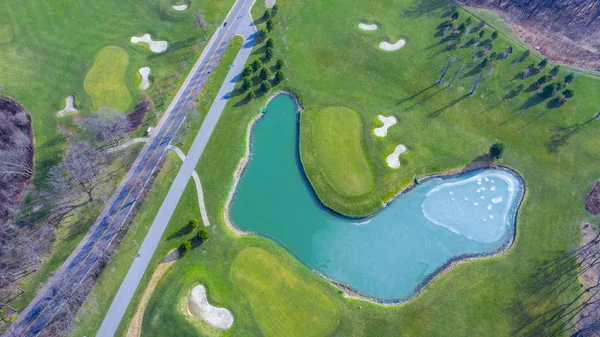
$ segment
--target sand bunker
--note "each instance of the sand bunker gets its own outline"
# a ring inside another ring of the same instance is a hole
[[[180,5],[173,5],[172,8],[177,11],[183,11],[187,9],[188,7],[188,5],[186,4],[182,4]]]
[[[400,158],[399,158],[402,153],[406,152],[407,149],[404,145],[400,144],[401,145],[397,145],[394,151],[394,152],[387,156],[386,161],[386,162],[390,168],[395,168],[393,169],[399,168],[401,164],[400,162]]]
[[[57,116],[60,117],[70,113],[76,113],[79,111],[78,110],[74,108],[74,97],[73,95],[69,95],[66,99],[66,105],[64,109],[57,112]]]
[[[403,39],[401,39],[399,40],[393,44],[391,44],[387,42],[383,42],[379,43],[379,48],[380,48],[387,51],[393,51],[397,50],[401,48],[405,45],[406,41]]]
[[[139,87],[141,90],[145,90],[149,88],[150,84],[148,77],[150,73],[150,68],[148,67],[144,67],[139,69],[139,72],[142,77],[142,79],[139,85]]]
[[[359,23],[359,27],[361,30],[368,31],[373,31],[377,29],[378,28],[376,24],[369,24]]]
[[[379,137],[383,137],[387,136],[388,128],[396,124],[397,122],[396,118],[394,116],[386,117],[382,115],[378,115],[378,119],[383,123],[383,127],[375,128],[374,130],[374,134]]]
[[[188,302],[188,307],[190,314],[200,318],[213,327],[224,330],[229,329],[233,323],[233,316],[228,309],[215,307],[209,304],[207,299],[206,290],[203,285],[197,285],[192,290]]]
[[[151,51],[157,53],[161,53],[167,50],[168,45],[167,41],[153,41],[150,34],[145,34],[141,37],[133,36],[130,40],[132,44],[144,43],[148,44],[149,47]]]

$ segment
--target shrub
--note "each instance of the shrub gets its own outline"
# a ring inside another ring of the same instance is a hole
[[[251,65],[253,70],[256,71],[257,71],[262,68],[263,65],[261,61],[257,58]]]
[[[278,59],[276,63],[276,67],[278,70],[283,68],[284,64],[284,61],[282,59]]]
[[[271,88],[271,84],[267,81],[263,81],[261,84],[260,88],[263,93],[265,93],[269,92]]]
[[[262,69],[261,69],[259,77],[260,77],[260,79],[264,81],[269,79],[271,75],[271,73],[269,69],[268,68],[264,68]]]
[[[276,82],[278,83],[282,82],[285,78],[284,74],[282,70],[278,70],[276,73],[275,78]]]
[[[548,62],[548,60],[549,59],[545,58],[539,62],[538,67],[542,69],[546,67]]]
[[[468,17],[465,22],[468,27],[472,22],[472,17]]]
[[[270,9],[266,9],[263,15],[263,19],[265,20],[269,20],[272,16],[272,10]]]
[[[265,52],[265,56],[266,60],[268,60],[272,59],[274,53],[273,48],[267,48]]]
[[[496,159],[500,159],[502,157],[504,150],[504,145],[501,143],[496,143],[492,145],[489,150],[489,154],[492,158]]]
[[[491,39],[493,40],[497,38],[498,37],[498,33],[499,32],[495,31],[491,34]]]
[[[541,85],[547,82],[548,82],[548,76],[546,75],[541,76],[536,82],[539,85]]]
[[[246,66],[243,71],[242,73],[243,77],[247,77],[251,75],[254,71],[255,70],[251,67],[253,66]]]
[[[489,63],[489,62],[488,58],[484,58],[480,64],[481,69],[482,68],[485,68]]]
[[[268,19],[270,20],[267,20],[266,25],[267,31],[270,32],[274,29],[274,23],[272,19]]]
[[[199,243],[203,243],[209,239],[210,235],[207,229],[203,228],[201,228],[198,232],[196,238],[201,242]]]
[[[453,20],[457,20],[459,16],[459,14],[456,10],[451,16],[452,21]]]
[[[541,96],[547,98],[553,96],[556,91],[556,84],[554,83],[550,83],[544,87],[542,91]]]
[[[250,100],[252,100],[256,98],[256,95],[254,91],[252,90],[250,90],[247,95],[247,99]]]
[[[271,16],[273,17],[277,16],[279,9],[279,8],[278,4],[275,4],[272,8],[271,12]]]
[[[567,84],[571,83],[572,82],[574,78],[574,74],[573,73],[569,73],[571,74],[566,75],[564,79],[564,83]]]
[[[566,99],[569,99],[573,97],[574,95],[574,94],[573,90],[569,89],[565,89],[562,93]]]
[[[484,37],[485,33],[485,31],[484,30],[480,30],[478,34],[479,38],[482,39]]]
[[[191,243],[189,240],[186,240],[180,245],[179,249],[181,254],[184,255],[190,251],[191,251],[192,245],[191,247]]]
[[[266,29],[262,28],[257,32],[256,39],[258,43],[262,43],[266,38],[268,36],[268,32]]]
[[[460,24],[457,29],[460,34],[463,34],[466,30],[467,27],[465,23],[464,22]]]
[[[268,38],[266,42],[266,48],[273,48],[274,46],[274,42],[272,38]]]
[[[189,229],[189,232],[191,232],[198,227],[198,223],[199,223],[197,219],[195,218],[190,218],[187,225]]]
[[[557,65],[555,66],[550,70],[549,75],[553,77],[557,75],[559,71],[560,67]]]
[[[249,77],[245,77],[243,80],[243,83],[242,88],[244,92],[248,91],[253,85],[252,81]]]

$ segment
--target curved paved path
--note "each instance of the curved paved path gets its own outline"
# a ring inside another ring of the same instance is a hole
[[[36,336],[49,324],[78,286],[102,257],[123,224],[166,151],[168,146],[185,119],[193,101],[208,79],[212,70],[216,67],[229,41],[236,34],[249,38],[240,51],[222,89],[230,90],[224,94],[220,92],[204,121],[188,155],[181,168],[144,242],[140,248],[139,257],[134,261],[98,334],[100,336],[112,336],[146,268],[162,234],[218,120],[235,83],[235,78],[241,71],[252,50],[255,30],[249,11],[252,5],[252,0],[237,0],[225,20],[228,24],[217,29],[190,73],[151,135],[151,141],[145,145],[120,185],[88,232],[70,256],[51,278],[10,327],[7,336]]]

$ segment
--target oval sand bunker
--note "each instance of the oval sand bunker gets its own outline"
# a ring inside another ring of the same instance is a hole
[[[399,144],[401,145],[397,145],[394,151],[394,152],[387,156],[386,161],[387,165],[391,168],[395,169],[400,167],[401,163],[400,162],[400,158],[399,158],[402,153],[406,152],[407,149],[406,149],[405,145]]]
[[[145,34],[141,37],[139,37],[135,36],[131,37],[130,42],[134,44],[143,43],[147,43],[151,51],[157,53],[161,53],[167,50],[168,45],[167,41],[153,41],[150,34]]]
[[[173,5],[172,8],[177,11],[183,11],[187,9],[188,7],[188,5],[186,4],[182,4],[180,5]]]
[[[69,95],[66,99],[66,105],[64,109],[57,112],[57,116],[60,117],[70,113],[76,113],[79,111],[78,110],[74,108],[74,97],[73,95]]]
[[[378,119],[383,123],[383,127],[375,128],[374,130],[374,134],[379,137],[384,137],[387,135],[388,129],[389,128],[397,123],[397,121],[395,117],[394,116],[386,117],[382,115],[378,115]]]
[[[203,285],[197,285],[192,290],[188,300],[188,311],[194,316],[200,318],[213,327],[224,330],[229,329],[233,323],[233,316],[228,309],[215,307],[209,304],[207,299],[206,290]]]
[[[388,42],[383,42],[379,43],[379,48],[381,48],[383,50],[389,51],[393,51],[397,50],[401,48],[405,45],[406,41],[403,39],[401,39],[396,42],[392,44],[391,44]]]
[[[359,26],[360,29],[366,31],[373,31],[377,29],[378,28],[376,24],[368,24],[360,23]]]
[[[148,77],[150,73],[150,68],[148,67],[144,67],[139,69],[139,72],[142,77],[139,87],[141,90],[145,90],[149,88],[150,84]]]

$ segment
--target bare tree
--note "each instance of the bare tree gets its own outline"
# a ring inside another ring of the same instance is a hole
[[[86,133],[94,139],[110,142],[124,137],[131,128],[127,116],[117,110],[106,108],[93,113],[84,120],[83,124]]]
[[[204,13],[201,11],[195,13],[194,29],[195,28],[196,29],[200,28],[203,34],[204,39],[206,42],[206,30],[208,26],[208,25],[206,21]]]

